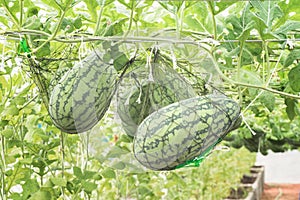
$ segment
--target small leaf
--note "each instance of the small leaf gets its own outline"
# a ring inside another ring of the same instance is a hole
[[[101,177],[100,173],[96,173],[93,177],[92,179],[97,180],[101,180],[102,179],[102,175]]]
[[[153,194],[150,188],[146,185],[141,185],[143,186],[139,186],[138,189],[139,194],[143,196],[153,196]]]
[[[25,158],[21,160],[20,159],[20,163],[25,164],[32,164],[33,159],[31,158]]]
[[[12,137],[13,133],[13,129],[6,129],[2,131],[1,134],[2,135],[6,138],[8,139]]]
[[[300,92],[300,65],[297,66],[291,69],[289,73],[288,72],[289,83],[292,89],[296,92]]]
[[[284,67],[287,67],[291,65],[295,60],[300,59],[300,50],[298,49],[291,51],[289,55],[287,57],[284,64]]]
[[[126,136],[124,133],[123,136],[122,134],[118,140],[118,142],[130,143],[133,142],[133,138],[126,134]]]
[[[38,16],[39,8],[35,6],[31,7],[30,7],[27,12],[27,17],[29,18],[35,15],[36,16]]]
[[[272,24],[276,18],[280,18],[283,14],[282,10],[280,8],[277,4],[276,2],[270,1],[264,1],[250,0],[250,4],[253,6],[254,10],[254,15],[264,23],[269,30],[272,26]]]
[[[88,9],[90,16],[91,14],[91,19],[94,21],[96,21],[97,17],[97,9],[98,5],[97,1],[83,0],[85,2]]]
[[[39,189],[39,185],[36,179],[29,179],[22,185],[23,191],[23,198],[26,199],[34,193],[38,191]]]
[[[85,192],[90,193],[96,189],[97,189],[97,184],[92,182],[84,181],[82,182],[82,186]]]
[[[32,17],[28,18],[26,22],[24,23],[24,27],[28,29],[38,30],[42,27],[42,23],[41,23],[39,18],[37,16],[33,15]]]
[[[10,122],[7,120],[1,120],[0,123],[0,127],[4,127]],[[1,106],[0,105],[0,107],[1,107]],[[0,110],[1,110],[1,109],[0,108]]]
[[[110,150],[107,155],[107,157],[111,158],[120,157],[121,155],[130,153],[130,149],[129,151],[125,146],[123,147],[117,146],[113,146]]]
[[[115,179],[116,177],[116,175],[113,169],[107,168],[106,169],[101,172],[103,173],[101,173],[104,178]]]
[[[40,128],[35,128],[33,129],[32,130],[34,139],[41,139],[46,142],[48,142],[50,138],[50,136],[45,134],[45,132]]]
[[[114,59],[113,63],[116,70],[119,71],[123,69],[128,61],[129,61],[127,57],[124,53],[122,53],[118,55],[117,58]]]
[[[16,106],[15,104],[12,104],[8,106],[4,111],[5,114],[8,115],[15,116],[19,114],[19,110]]]
[[[293,120],[296,115],[295,108],[296,104],[294,99],[286,98],[285,101],[286,107],[287,105],[286,110],[286,112],[288,116],[289,119],[292,120]]]
[[[48,191],[43,191],[39,190],[39,191],[33,194],[28,200],[51,200],[52,198],[51,193]]]
[[[80,179],[83,178],[83,174],[80,168],[75,166],[74,165],[73,170],[74,175]]]
[[[17,105],[22,105],[26,103],[26,98],[21,96],[19,96],[15,97],[12,101],[13,102]]]
[[[84,170],[84,177],[83,175],[84,179],[92,179],[97,172],[91,171],[86,170],[85,172]]]
[[[51,177],[50,179],[53,184],[61,187],[65,187],[67,184],[67,180],[65,178],[59,177]]]
[[[112,168],[120,170],[122,170],[127,166],[123,163],[125,162],[118,162],[114,164],[113,164]]]
[[[36,54],[37,57],[42,57],[50,55],[51,52],[50,47],[50,43],[48,43],[46,44],[37,51]]]
[[[300,22],[298,21],[286,21],[286,23],[278,28],[275,32],[275,33],[279,35],[280,34],[285,35],[289,32],[295,30],[300,29]]]
[[[73,24],[76,29],[80,29],[82,26],[82,21],[80,16],[78,16],[73,22]]]
[[[269,92],[263,92],[261,96],[260,97],[260,101],[271,113],[274,109],[275,105],[275,97],[273,93]]]

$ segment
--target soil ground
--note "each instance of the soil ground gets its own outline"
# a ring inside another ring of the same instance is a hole
[[[267,183],[265,184],[264,185],[264,191],[261,200],[300,200],[300,184],[277,184]]]

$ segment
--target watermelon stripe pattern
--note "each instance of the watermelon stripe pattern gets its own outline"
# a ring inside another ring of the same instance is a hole
[[[139,126],[137,130],[134,142],[134,153],[137,160],[144,166],[153,170],[170,170],[174,169],[179,165],[185,163],[187,160],[191,160],[200,155],[207,149],[217,141],[225,136],[229,132],[240,125],[241,121],[239,120],[240,108],[236,102],[222,94],[211,94],[208,95],[191,98],[174,103],[162,108],[148,116]]]
[[[117,73],[113,66],[102,62],[99,52],[94,52],[76,65],[62,76],[57,85],[55,85],[51,94],[49,104],[49,113],[55,125],[61,130],[68,133],[80,133],[90,129],[103,117],[109,106],[112,98],[116,90],[116,83]]]
[[[191,85],[179,74],[171,68],[160,63],[152,63],[153,73],[152,71],[154,81],[149,81],[149,69],[144,67],[139,68],[127,76],[133,76],[137,78],[130,81],[135,81],[138,79],[141,85],[131,84],[136,86],[128,87],[124,87],[123,90],[124,91],[118,98],[118,114],[122,121],[122,125],[126,133],[131,136],[134,136],[138,126],[148,115],[157,110],[172,103],[176,102],[196,96],[195,92]]]

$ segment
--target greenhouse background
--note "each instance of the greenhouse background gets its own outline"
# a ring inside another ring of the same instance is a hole
[[[136,200],[143,199],[161,199],[230,200],[234,199],[269,200],[273,199],[292,200],[300,199],[300,63],[300,9],[298,0],[249,1],[225,0],[216,1],[118,0],[0,0],[0,172],[0,199],[6,200],[107,199]]]

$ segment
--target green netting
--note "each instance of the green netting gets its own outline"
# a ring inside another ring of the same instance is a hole
[[[177,72],[169,66],[161,62],[156,62],[149,65],[139,67],[131,72],[124,78],[123,82],[126,82],[126,85],[120,86],[120,94],[118,97],[118,113],[122,121],[122,126],[128,135],[134,136],[138,125],[151,113],[165,106],[178,101],[196,96],[196,94],[192,86]]]

